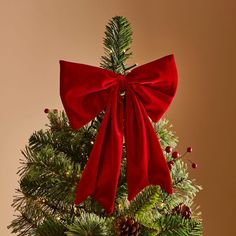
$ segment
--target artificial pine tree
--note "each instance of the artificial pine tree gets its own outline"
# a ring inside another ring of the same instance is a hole
[[[182,157],[188,152],[192,152],[192,148],[188,148],[185,154],[181,155],[176,151],[171,152],[176,146],[178,141],[167,120],[163,119],[153,125],[166,158],[171,174],[174,194],[167,194],[158,186],[149,186],[139,193],[133,201],[128,201],[127,196],[126,167],[126,150],[124,145],[123,150],[120,176],[115,201],[115,208],[113,214],[108,214],[91,196],[79,205],[74,205],[75,199],[76,184],[80,179],[95,141],[97,133],[104,115],[103,111],[91,122],[77,131],[72,130],[65,113],[56,110],[44,109],[48,116],[49,122],[46,129],[34,132],[30,138],[28,144],[22,152],[24,157],[21,161],[21,165],[18,172],[20,176],[19,187],[14,198],[13,206],[17,213],[9,228],[19,236],[58,236],[62,235],[73,236],[79,235],[83,236],[122,235],[128,236],[135,235],[174,235],[185,236],[190,235],[195,236],[202,235],[202,228],[200,216],[198,209],[193,202],[194,198],[201,187],[195,184],[194,180],[189,179],[187,165]],[[136,65],[127,66],[126,61],[131,56],[130,47],[132,40],[132,33],[130,25],[126,18],[118,16],[111,19],[106,27],[104,42],[105,56],[102,57],[101,67],[124,75]],[[192,167],[196,169],[196,164],[192,162]]]

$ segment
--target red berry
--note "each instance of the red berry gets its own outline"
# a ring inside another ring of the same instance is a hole
[[[170,170],[171,170],[172,166],[174,163],[174,161],[172,160],[167,163]]]
[[[57,109],[53,109],[53,113],[56,113],[54,114],[58,113],[58,110]]]
[[[187,150],[187,152],[191,153],[192,151],[192,147],[188,147]]]
[[[166,153],[170,153],[172,150],[173,149],[169,146],[168,145],[165,149]]]
[[[175,159],[178,159],[180,155],[177,151],[176,151],[172,153],[172,157]]]
[[[44,113],[49,113],[50,110],[47,108],[45,108],[44,111]]]
[[[174,163],[173,159],[172,161],[171,159],[168,163],[171,165],[175,164]]]
[[[197,164],[196,163],[192,163],[192,168],[195,168],[193,169],[197,168]]]

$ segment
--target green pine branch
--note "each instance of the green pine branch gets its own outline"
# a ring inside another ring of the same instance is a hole
[[[199,186],[195,184],[195,180],[190,180],[188,174],[187,164],[186,164],[181,160],[177,160],[173,166],[171,171],[172,177],[173,187],[178,191],[182,191],[186,197],[187,196],[189,199],[193,199],[200,190],[202,189],[201,186]]]
[[[159,232],[158,236],[201,236],[202,234],[202,228],[201,223],[191,219],[186,219],[180,216],[176,215],[167,215],[158,219],[157,223],[160,227],[160,234]]]
[[[89,236],[87,235],[96,236],[106,236],[111,235],[111,229],[107,226],[107,222],[105,218],[99,216],[93,213],[89,213],[81,212],[80,217],[76,219],[76,220],[73,224],[68,226],[69,231],[65,234],[68,236],[79,236],[77,235],[84,236]]]
[[[130,51],[130,45],[132,41],[132,31],[129,23],[125,17],[120,16],[116,16],[111,19],[106,27],[105,35],[103,43],[104,45],[105,56],[103,56],[102,55],[100,67],[122,74],[126,74],[124,73],[131,68],[126,68],[126,61],[132,54]]]
[[[159,191],[160,191],[158,186],[147,186],[143,191],[139,193],[135,199],[131,201],[130,205],[126,212],[126,214],[133,216],[137,219],[140,215],[141,216],[153,208],[158,200],[159,196]]]
[[[87,162],[87,160],[93,146],[90,141],[94,141],[97,131],[98,127],[86,126],[82,127],[81,129],[76,132],[73,131],[70,126],[64,112],[59,112],[55,113],[51,112],[47,115],[50,123],[48,126],[50,128],[44,131],[42,130],[33,133],[29,140],[29,148],[35,151],[39,151],[46,146],[51,145],[56,153],[60,153],[58,152],[66,153],[69,158],[74,162],[80,162],[81,168],[83,169]]]
[[[172,126],[167,119],[162,119],[157,123],[152,123],[160,142],[161,146],[163,150],[164,151],[167,146],[171,146],[173,149],[177,146],[178,140],[178,139],[176,136],[175,132],[172,131]]]
[[[67,231],[67,227],[64,225],[58,220],[54,220],[51,218],[47,218],[49,219],[45,219],[42,224],[39,225],[36,230],[36,235],[41,236],[65,236],[65,232]]]

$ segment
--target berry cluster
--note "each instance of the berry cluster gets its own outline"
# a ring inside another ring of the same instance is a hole
[[[52,112],[56,114],[57,112],[58,114],[58,110],[57,109],[53,109],[45,108],[44,110],[44,114],[45,112],[46,114]]]
[[[172,159],[169,161],[168,162],[168,166],[171,171],[172,165],[174,165],[174,162],[179,159],[184,157],[187,153],[191,153],[192,151],[192,147],[188,147],[186,151],[183,155],[180,155],[180,153],[176,151],[173,151],[172,153],[172,148],[169,146],[168,145],[165,149],[166,153],[171,153],[171,155]],[[195,168],[193,169],[197,168],[197,164],[188,159],[188,160],[191,164],[192,168]]]

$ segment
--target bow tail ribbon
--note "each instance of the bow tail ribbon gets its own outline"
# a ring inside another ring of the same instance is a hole
[[[120,169],[122,153],[123,133],[123,104],[122,99],[119,94],[118,88],[113,90],[107,105],[104,117],[101,124],[96,140],[81,178],[77,186],[76,195],[76,199],[75,203],[79,204],[85,200],[90,195],[106,209],[107,213],[112,213],[114,208],[114,203],[116,195],[116,191],[120,174]]]
[[[144,188],[149,185],[160,185],[163,190],[169,193],[172,193],[172,188],[171,179],[168,167],[159,142],[157,136],[155,132],[145,109],[141,103],[136,99],[138,98],[128,91],[127,93],[126,108],[126,140],[127,148],[126,146],[127,160],[127,171],[128,193],[128,199],[131,200]]]
[[[116,191],[120,174],[120,167],[122,155],[122,149],[123,135],[125,135],[126,145],[127,167],[128,199],[131,200],[144,188],[149,185],[160,185],[163,190],[172,194],[171,180],[168,167],[155,132],[146,112],[142,105],[133,94],[127,91],[125,107],[125,121],[123,124],[123,100],[120,96],[117,88],[114,96],[112,95],[108,103],[106,111],[95,143],[86,166],[77,187],[75,204],[79,204],[85,200],[90,195],[105,208],[108,213],[112,213],[114,208],[114,203],[116,195]],[[124,124],[126,133],[124,133]]]

